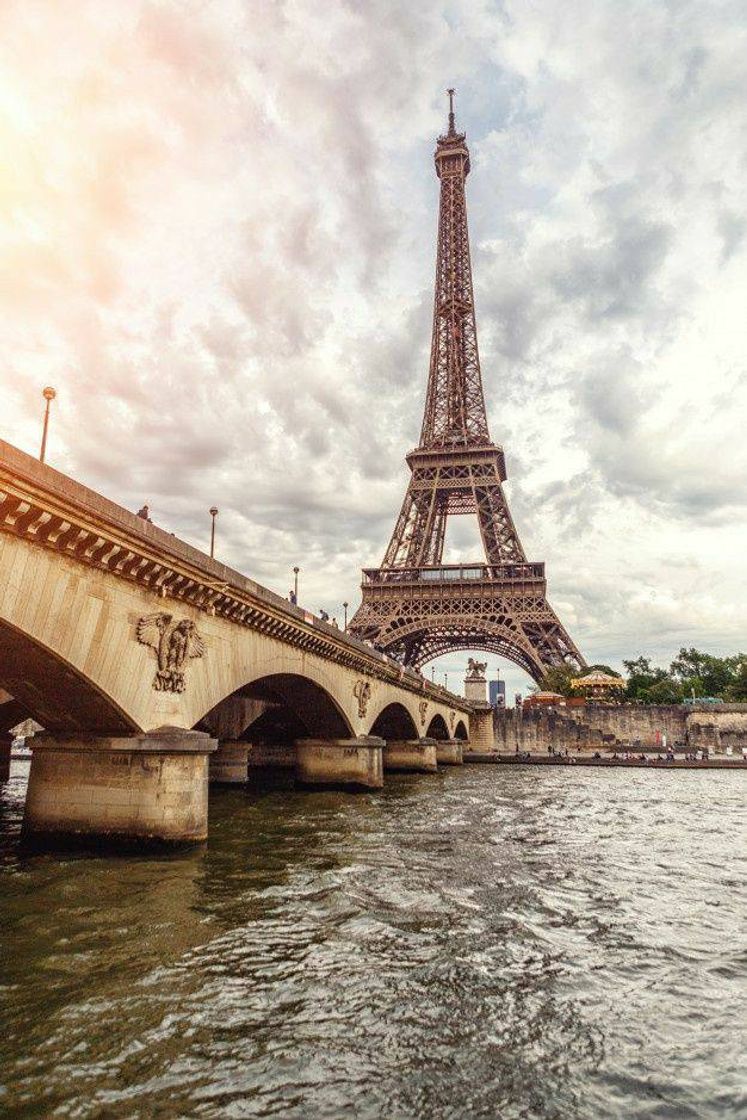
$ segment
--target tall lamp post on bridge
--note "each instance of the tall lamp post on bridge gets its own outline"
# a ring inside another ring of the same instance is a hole
[[[215,536],[215,528],[216,518],[219,512],[218,507],[212,506],[209,511],[212,520],[211,525],[210,558],[214,558]]]
[[[48,385],[43,390],[43,396],[46,402],[43,424],[43,430],[40,454],[39,458],[42,463],[45,461],[46,448],[51,401],[56,398],[56,390]]]
[[[298,578],[300,570],[298,566],[293,566],[294,582],[294,604],[298,604]]]
[[[348,607],[349,605],[347,601],[342,603],[344,610],[344,631],[347,632],[348,622]]]

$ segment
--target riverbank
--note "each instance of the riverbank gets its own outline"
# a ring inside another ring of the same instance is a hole
[[[568,756],[560,755],[534,754],[527,752],[464,752],[464,763],[490,763],[514,765],[566,766],[571,765],[590,767],[626,767],[661,770],[680,769],[716,769],[747,770],[747,759],[719,756],[698,760],[676,758],[672,761],[658,756],[648,756],[644,759],[608,756],[596,757],[590,755],[576,754]]]

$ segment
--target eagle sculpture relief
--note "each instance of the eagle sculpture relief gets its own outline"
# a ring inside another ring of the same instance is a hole
[[[171,614],[161,612],[145,616],[137,622],[137,640],[142,644],[149,646],[155,651],[158,667],[152,683],[155,690],[182,693],[185,689],[185,667],[188,659],[202,657],[205,647],[203,640],[198,633],[194,622],[188,619],[183,619],[175,623]]]

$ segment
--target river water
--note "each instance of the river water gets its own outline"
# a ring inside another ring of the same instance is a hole
[[[1,927],[0,1114],[11,1117],[132,1118],[466,1118],[747,1118],[747,774],[720,771],[690,772],[467,766],[430,776],[389,776],[385,790],[369,795],[297,792],[283,782],[211,793],[210,843],[199,851],[167,857],[25,856],[17,845],[28,764],[14,763],[13,777],[0,793],[0,921]]]

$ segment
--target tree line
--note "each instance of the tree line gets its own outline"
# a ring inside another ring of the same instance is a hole
[[[564,696],[581,695],[571,687],[571,680],[594,669],[620,677],[624,687],[619,694],[624,700],[655,704],[673,704],[705,698],[719,699],[728,702],[747,702],[747,654],[739,653],[725,657],[718,657],[693,648],[683,648],[667,668],[653,665],[650,658],[641,656],[623,661],[627,676],[623,679],[620,674],[603,664],[591,665],[583,674],[566,666],[556,667],[548,671],[539,686],[541,690],[555,692]]]

